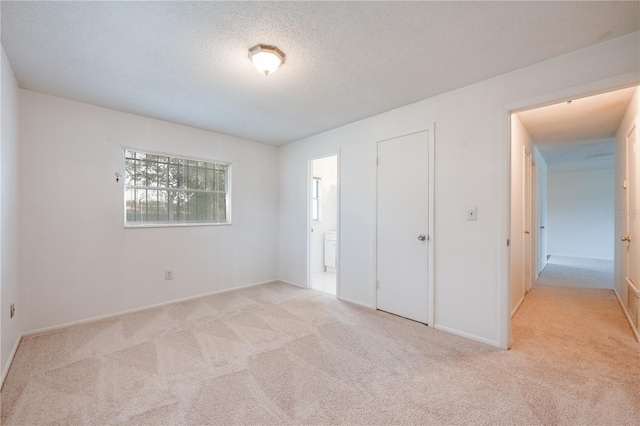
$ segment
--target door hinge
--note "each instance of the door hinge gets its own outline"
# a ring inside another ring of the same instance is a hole
[[[380,284],[378,279],[377,281],[376,279],[376,289],[380,288],[379,287],[379,283]]]
[[[510,244],[510,239],[507,239],[507,245],[509,248]]]

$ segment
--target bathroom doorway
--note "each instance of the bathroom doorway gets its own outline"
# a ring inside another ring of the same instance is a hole
[[[338,155],[333,155],[311,160],[309,169],[309,227],[310,231],[309,240],[309,286],[313,289],[335,295],[337,294],[338,238]]]

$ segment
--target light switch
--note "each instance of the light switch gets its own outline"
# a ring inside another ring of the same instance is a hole
[[[474,208],[468,208],[467,211],[467,221],[477,221],[477,207],[472,207]]]

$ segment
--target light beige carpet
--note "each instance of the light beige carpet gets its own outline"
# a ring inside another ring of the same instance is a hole
[[[613,288],[614,276],[614,262],[606,260],[589,259],[552,255],[549,259],[545,268],[541,273],[536,282],[538,284],[571,287],[594,288]]]
[[[635,340],[611,291],[540,287],[532,290],[513,321],[513,350],[504,351],[463,339],[395,316],[351,306],[322,293],[274,283],[26,338],[22,341],[2,393],[2,425],[74,424],[129,424],[136,425],[193,424],[596,424],[600,425],[637,424],[640,413],[640,346]]]

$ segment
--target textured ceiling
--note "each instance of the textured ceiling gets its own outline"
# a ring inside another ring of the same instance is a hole
[[[614,138],[628,106],[636,90],[636,86],[624,89],[573,100],[517,113],[519,118],[551,169],[576,170],[591,168],[614,168]]]
[[[21,88],[32,90],[277,145],[283,144],[605,40],[640,29],[640,2],[188,2],[1,2],[1,40]],[[286,55],[286,63],[278,72],[267,77],[258,73],[247,58],[247,49],[258,43],[277,45]]]

